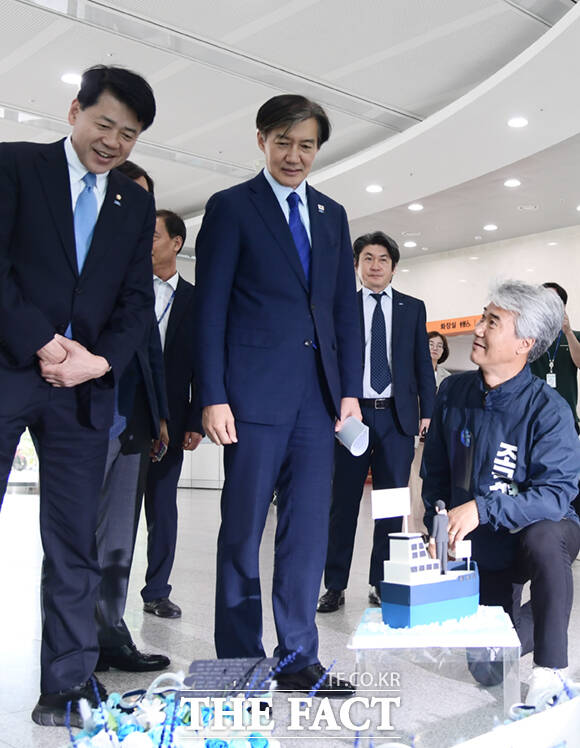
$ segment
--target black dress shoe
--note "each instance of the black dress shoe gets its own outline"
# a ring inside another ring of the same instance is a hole
[[[344,605],[345,599],[344,590],[336,590],[328,589],[325,594],[320,597],[317,608],[317,612],[322,613],[336,612],[339,607]]]
[[[139,651],[133,642],[112,648],[101,648],[99,659],[95,668],[97,672],[107,671],[110,667],[129,672],[143,672],[156,671],[165,669],[169,666],[170,662],[169,658],[161,654],[146,654]]]
[[[310,693],[316,684],[320,684],[314,694],[315,696],[337,698],[346,698],[353,695],[356,691],[356,687],[347,681],[342,681],[331,673],[328,673],[322,683],[320,682],[325,672],[325,668],[319,662],[308,666],[297,672],[293,673],[280,672],[276,677],[279,691],[297,691]]]
[[[80,699],[85,698],[94,709],[102,701],[106,701],[108,695],[105,688],[94,675],[94,685],[91,679],[76,687],[55,693],[41,694],[31,716],[36,724],[44,726],[64,726],[67,722],[67,703],[71,702],[69,722],[72,727],[83,727],[83,722],[78,709],[78,703]]]
[[[381,606],[381,600],[379,588],[375,586],[370,585],[369,589],[368,598],[369,603],[373,606]]]
[[[146,602],[144,602],[144,611],[163,618],[176,618],[181,617],[182,613],[180,607],[172,602],[167,598],[161,598]]]

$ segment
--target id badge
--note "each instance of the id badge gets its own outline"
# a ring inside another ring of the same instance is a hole
[[[549,386],[553,388],[556,388],[556,374],[552,372],[546,374],[546,381]]]

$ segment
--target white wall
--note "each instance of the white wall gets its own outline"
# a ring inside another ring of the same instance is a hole
[[[422,299],[426,303],[428,321],[460,316],[479,315],[487,299],[488,288],[493,281],[500,278],[514,278],[536,283],[555,281],[567,290],[569,297],[567,309],[573,329],[580,330],[580,225],[558,230],[475,246],[449,252],[400,261],[393,283],[396,289]],[[469,358],[471,335],[449,337],[451,355],[445,366],[452,369],[472,368]],[[556,246],[549,246],[547,242],[557,242]]]

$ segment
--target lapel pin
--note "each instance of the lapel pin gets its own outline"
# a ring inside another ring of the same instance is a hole
[[[325,206],[321,204],[318,204],[317,206],[319,214],[320,213],[324,213],[325,211]]]
[[[116,194],[115,198],[114,205],[121,206],[122,195],[120,194]]]

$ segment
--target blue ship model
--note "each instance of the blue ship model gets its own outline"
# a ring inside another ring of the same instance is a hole
[[[393,533],[389,535],[390,549],[390,560],[384,562],[384,579],[381,583],[382,615],[384,623],[393,628],[403,628],[461,618],[477,613],[479,601],[479,577],[476,563],[468,558],[471,554],[470,541],[456,543],[456,556],[467,556],[466,560],[448,561],[446,574],[441,574],[440,561],[429,556],[421,535],[417,533]]]

